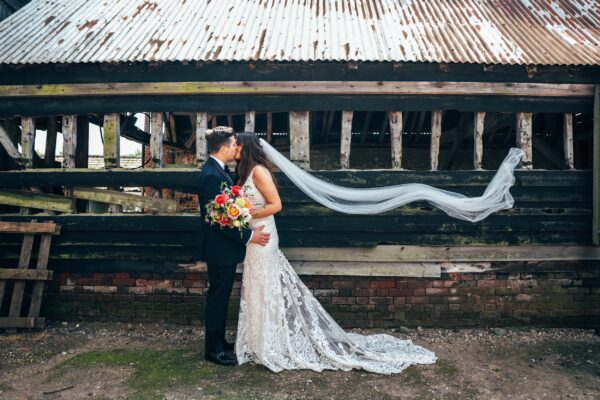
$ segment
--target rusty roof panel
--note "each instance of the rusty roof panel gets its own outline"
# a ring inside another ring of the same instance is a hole
[[[319,61],[404,61],[449,63],[598,65],[600,61],[600,3],[596,0],[220,0],[103,0],[99,1],[71,0],[34,0],[0,24],[0,64],[181,61]]]

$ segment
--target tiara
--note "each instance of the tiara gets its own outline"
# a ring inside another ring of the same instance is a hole
[[[214,133],[234,133],[234,132],[233,128],[225,126],[218,126],[212,129],[206,129],[205,132],[208,135]]]

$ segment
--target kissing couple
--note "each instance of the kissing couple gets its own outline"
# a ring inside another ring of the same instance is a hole
[[[224,365],[234,365],[252,362],[263,365],[274,372],[295,369],[309,369],[314,371],[363,369],[370,372],[386,374],[397,373],[414,364],[432,364],[437,360],[434,353],[412,343],[387,334],[363,335],[345,332],[324,309],[300,279],[280,249],[274,215],[282,210],[282,205],[273,173],[264,148],[269,145],[254,134],[246,132],[235,134],[229,127],[217,127],[207,132],[206,138],[209,157],[203,166],[199,179],[199,201],[202,217],[206,217],[206,206],[221,193],[223,186],[242,185],[248,198],[254,206],[248,228],[234,229],[205,223],[200,236],[200,258],[207,263],[209,284],[205,314],[205,360]],[[235,344],[226,342],[225,337],[226,316],[237,264],[244,263],[237,333]],[[230,174],[226,164],[237,161],[236,179]],[[276,151],[269,147],[270,154]]]

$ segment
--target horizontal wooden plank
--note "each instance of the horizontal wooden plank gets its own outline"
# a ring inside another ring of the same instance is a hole
[[[0,221],[0,233],[15,234],[33,234],[37,233],[41,234],[44,233],[56,235],[60,234],[60,226],[52,222],[16,222]],[[30,217],[23,217],[23,219],[32,218]]]
[[[2,189],[0,192],[0,204],[30,208],[63,212],[73,212],[75,209],[75,204],[74,200],[61,196],[56,195],[44,194],[18,190]]]
[[[152,197],[148,197],[111,190],[77,187],[72,189],[72,197],[79,199],[96,201],[98,202],[123,205],[133,207],[138,207],[149,210],[168,213],[175,213],[177,210],[177,201],[168,199],[164,199]]]
[[[349,262],[457,262],[512,261],[541,261],[600,260],[600,247],[592,246],[565,246],[557,245],[553,246],[537,245],[509,246],[415,246],[411,245],[389,246],[384,245],[371,248],[282,248],[283,253],[290,261]]]
[[[130,187],[145,186],[185,189],[193,193],[197,192],[200,169],[190,168],[169,168],[145,170],[129,170],[123,169],[103,170],[75,169],[35,169],[23,171],[0,171],[0,180],[2,187],[15,188],[26,186],[80,186],[97,187],[120,186]],[[353,171],[343,171],[313,171],[314,175],[324,180],[345,186],[356,187],[373,187],[411,183],[421,183],[450,190],[471,186],[475,192],[481,194],[494,175],[495,171],[403,171],[381,170]],[[515,188],[550,187],[591,187],[592,179],[592,171],[585,170],[553,171],[519,170],[514,172],[516,177]],[[296,187],[282,174],[277,172],[276,177],[281,188]]]
[[[0,279],[9,280],[51,280],[53,276],[53,271],[46,270],[30,269],[16,269],[0,268]]]
[[[0,85],[0,97],[68,97],[79,96],[102,97],[108,96],[159,95],[221,94],[232,95],[313,95],[318,94],[369,95],[454,95],[533,97],[593,97],[593,84],[563,84],[496,82],[478,82],[378,81],[310,81],[229,81],[153,82],[126,82],[28,85]]]
[[[37,318],[29,317],[0,317],[0,328],[33,328],[40,329],[45,327],[45,318],[41,317]]]

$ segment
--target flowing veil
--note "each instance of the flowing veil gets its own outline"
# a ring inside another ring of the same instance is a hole
[[[492,213],[500,210],[512,208],[514,200],[508,189],[515,183],[514,170],[519,164],[524,153],[519,148],[511,148],[495,175],[482,195],[477,197],[467,197],[462,194],[435,188],[426,184],[413,183],[382,187],[364,188],[349,188],[323,181],[298,167],[265,141],[260,139],[261,146],[269,160],[276,166],[299,188],[312,199],[328,208],[347,214],[378,214],[415,201],[425,201],[442,210],[452,217],[468,221],[475,222],[482,220]]]

